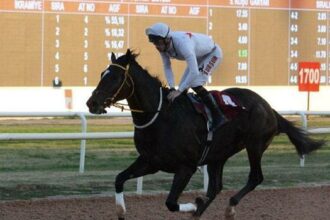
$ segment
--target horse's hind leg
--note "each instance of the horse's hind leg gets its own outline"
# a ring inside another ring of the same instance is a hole
[[[117,215],[119,220],[124,220],[124,216],[126,212],[126,211],[123,192],[124,188],[124,183],[129,179],[131,179],[150,174],[157,172],[158,170],[153,167],[148,163],[145,161],[140,157],[138,157],[136,161],[132,164],[125,170],[117,175],[115,182],[116,196],[115,194],[116,199],[116,203]]]
[[[196,211],[196,207],[195,205],[191,203],[185,204],[178,204],[177,202],[179,197],[188,183],[190,179],[197,169],[183,166],[178,169],[174,176],[174,177],[170,192],[168,196],[166,201],[166,205],[169,210],[173,212],[175,211],[186,212],[192,212]]]
[[[232,197],[231,196],[229,206],[227,209],[225,214],[227,218],[233,217],[235,214],[234,208],[244,196],[255,189],[263,180],[263,176],[261,166],[261,158],[263,153],[266,148],[264,144],[258,144],[251,147],[247,147],[247,151],[250,165],[250,171],[248,181],[246,185],[236,194]]]
[[[196,198],[197,210],[194,214],[194,216],[201,216],[202,214],[210,204],[215,198],[218,193],[221,192],[223,186],[222,181],[222,177],[224,162],[221,161],[220,163],[211,163],[207,165],[207,169],[209,178],[209,181],[207,190],[206,197],[200,197]]]

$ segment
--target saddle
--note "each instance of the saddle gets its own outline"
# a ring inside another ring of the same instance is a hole
[[[225,92],[221,91],[211,90],[213,91],[209,91],[216,101],[219,107],[225,115],[226,116],[228,120],[232,120],[234,118],[242,111],[246,109],[245,107],[241,105],[239,101],[233,96]],[[208,122],[212,121],[211,113],[210,112],[208,108],[203,103],[199,97],[195,94],[193,93],[189,93],[187,94],[197,113],[199,113],[203,115],[207,121]]]
[[[246,109],[245,107],[241,105],[239,101],[233,96],[225,92],[212,90],[213,91],[209,91],[216,101],[219,107],[225,115],[229,121],[236,117],[240,112]],[[197,113],[199,113],[203,115],[206,120],[207,128],[208,132],[206,145],[203,152],[201,157],[198,163],[198,165],[202,165],[208,155],[213,137],[213,131],[209,129],[212,121],[212,118],[210,110],[206,107],[198,96],[192,93],[188,93],[187,95],[189,98]]]

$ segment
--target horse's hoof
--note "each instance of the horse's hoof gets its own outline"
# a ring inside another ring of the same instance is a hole
[[[235,218],[236,212],[234,206],[228,206],[225,211],[225,219],[228,220],[234,220]]]
[[[118,220],[124,220],[125,218],[125,214],[126,210],[123,210],[125,209],[121,206],[117,205],[116,207],[116,211],[118,218]]]
[[[205,210],[207,206],[206,205],[206,204],[209,200],[209,198],[204,196],[205,197],[197,197],[195,200],[196,206],[197,204],[197,209],[195,213],[193,215],[194,217],[198,217],[199,218]]]

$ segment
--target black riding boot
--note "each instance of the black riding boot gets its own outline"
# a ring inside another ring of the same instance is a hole
[[[196,87],[192,88],[202,100],[202,101],[209,109],[211,113],[212,117],[212,130],[214,131],[223,125],[228,122],[228,120],[224,114],[222,112],[218,106],[214,98],[213,97],[204,87],[200,86],[198,87]]]

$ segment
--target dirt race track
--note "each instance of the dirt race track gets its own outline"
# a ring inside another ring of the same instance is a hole
[[[330,186],[322,186],[318,187],[281,189],[256,190],[245,197],[241,202],[236,209],[237,214],[235,219],[242,220],[330,220]],[[84,198],[60,198],[42,199],[23,201],[18,201],[0,202],[0,219],[3,220],[63,220],[116,220],[116,216],[114,202],[114,197],[99,196]],[[129,195],[125,197],[127,211],[126,220],[138,219],[149,220],[175,220],[192,219],[190,214],[184,213],[172,213],[168,211],[165,205],[166,194],[159,194],[155,195],[145,195],[141,196]],[[224,219],[224,211],[230,197],[235,191],[224,191],[211,205],[202,217],[203,220]],[[192,202],[196,196],[202,192],[184,193],[180,199],[180,203]]]

